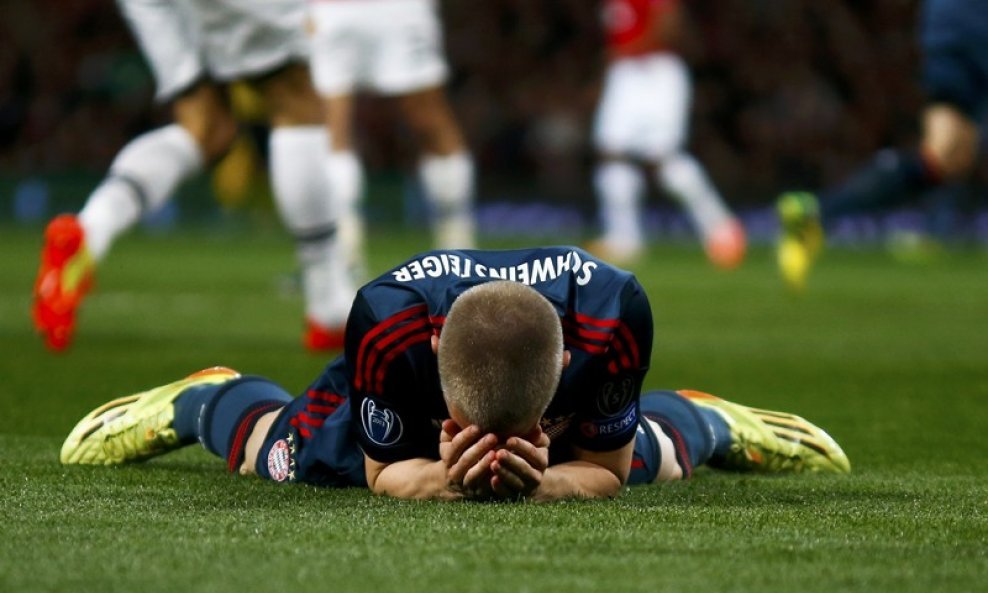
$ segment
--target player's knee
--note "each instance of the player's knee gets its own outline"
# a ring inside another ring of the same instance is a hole
[[[975,143],[962,138],[953,137],[941,139],[937,142],[927,142],[923,144],[923,157],[927,165],[939,180],[952,181],[964,176],[973,168],[977,149]]]
[[[323,105],[313,86],[308,68],[300,64],[293,64],[264,79],[258,83],[269,112],[271,126],[294,126],[322,124],[324,119]]]
[[[207,83],[203,83],[191,89],[176,100],[173,105],[173,112],[176,122],[186,130],[195,140],[199,146],[206,161],[215,161],[222,157],[231,147],[238,133],[238,125],[231,112],[226,98],[219,88]]]
[[[465,144],[461,131],[450,107],[437,88],[403,100],[403,113],[406,123],[416,137],[418,145],[424,152],[443,156],[463,151]]]
[[[927,165],[937,178],[948,181],[954,180],[967,174],[974,166],[978,151],[979,133],[977,125],[957,109],[947,105],[937,105],[927,110],[924,119],[924,129],[922,145],[923,156]]]
[[[215,162],[224,156],[231,148],[238,133],[238,123],[227,110],[213,110],[209,112],[205,112],[181,118],[179,122],[195,140],[199,146],[206,161]]]

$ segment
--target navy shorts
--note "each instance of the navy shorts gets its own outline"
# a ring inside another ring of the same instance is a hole
[[[281,411],[269,431],[260,451],[255,468],[260,477],[279,482],[300,482],[329,487],[366,487],[363,453],[351,428],[350,402],[345,377],[342,357],[329,365],[324,372],[303,394],[296,398]]]
[[[964,50],[959,46],[931,48],[924,54],[922,75],[924,88],[929,102],[951,104],[967,114],[971,119],[978,120],[983,113],[988,102],[988,55],[982,55],[986,52],[975,52]]]
[[[672,442],[677,465],[682,469],[684,479],[691,477],[694,468],[708,460],[712,453],[714,443],[711,434],[711,426],[697,406],[677,392],[668,390],[653,390],[641,394],[640,419],[635,444],[628,485],[653,483],[663,460],[655,429],[661,430]]]

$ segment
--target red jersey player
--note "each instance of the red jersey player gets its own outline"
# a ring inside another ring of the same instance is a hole
[[[702,240],[709,259],[720,267],[733,268],[743,260],[746,242],[743,227],[729,211],[701,165],[684,149],[689,111],[691,86],[686,65],[673,49],[675,37],[682,29],[682,9],[678,0],[605,0],[601,6],[609,61],[604,87],[595,120],[594,141],[599,157],[595,180],[601,212],[603,235],[591,249],[619,263],[629,263],[641,254],[645,242],[641,222],[641,198],[645,183],[642,163],[655,173],[657,183],[685,208]]]

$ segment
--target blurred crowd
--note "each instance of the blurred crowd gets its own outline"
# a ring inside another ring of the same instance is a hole
[[[916,44],[916,2],[903,0],[838,1],[790,0],[687,0],[692,25],[683,52],[693,70],[695,86],[691,147],[731,202],[741,207],[768,203],[780,189],[819,186],[838,181],[879,147],[905,144],[916,136],[916,115],[923,99],[918,83],[919,54]],[[447,53],[453,69],[449,92],[479,163],[481,201],[512,181],[527,180],[533,195],[552,200],[591,200],[589,177],[593,157],[588,140],[604,62],[596,2],[589,0],[446,0],[440,3],[446,28]],[[72,169],[103,171],[128,138],[161,122],[167,113],[152,103],[153,83],[114,3],[109,0],[4,0],[5,17],[0,24],[0,175],[12,176]],[[360,144],[371,174],[376,170],[405,166],[412,154],[400,136],[389,133],[396,123],[383,101],[368,98],[359,108]]]

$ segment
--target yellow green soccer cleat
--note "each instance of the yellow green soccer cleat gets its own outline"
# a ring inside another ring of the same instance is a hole
[[[241,376],[237,372],[225,367],[213,367],[193,374],[181,380],[137,394],[116,399],[97,408],[84,417],[72,430],[61,448],[60,458],[61,464],[113,465],[142,460],[179,448],[181,444],[172,425],[174,418],[174,402],[183,391],[192,386],[210,384],[219,384]]]
[[[804,290],[811,267],[823,247],[824,235],[820,221],[818,200],[811,192],[789,192],[781,195],[777,202],[777,210],[780,222],[781,232],[777,247],[777,262],[784,280],[793,289],[799,291]]]
[[[732,442],[729,454],[712,465],[727,470],[775,473],[823,472],[828,473],[850,473],[850,462],[841,448],[825,431],[802,418],[791,414],[752,408],[730,402],[706,393],[685,390],[678,392],[696,405],[713,410],[725,420],[731,432]]]

